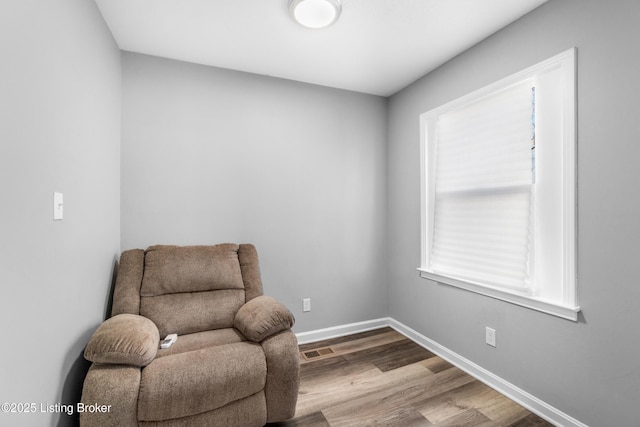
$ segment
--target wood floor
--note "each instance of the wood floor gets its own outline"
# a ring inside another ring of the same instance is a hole
[[[471,426],[475,427],[504,426],[553,426],[544,420],[411,341],[391,328],[377,330],[300,346],[301,354],[301,382],[295,418],[287,422],[270,424],[270,427],[308,426],[312,427],[369,426],[415,427],[420,426]],[[308,360],[302,355],[309,352]]]

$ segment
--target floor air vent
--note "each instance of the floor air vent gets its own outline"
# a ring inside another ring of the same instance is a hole
[[[334,351],[329,347],[325,347],[323,348],[315,349],[302,352],[304,359],[308,360],[312,360],[320,357],[329,355],[334,354]]]

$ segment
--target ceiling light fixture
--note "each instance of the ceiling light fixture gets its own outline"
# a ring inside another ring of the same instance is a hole
[[[336,22],[340,15],[341,11],[341,5],[340,0],[289,0],[289,11],[294,20],[304,27],[315,29],[325,28]]]

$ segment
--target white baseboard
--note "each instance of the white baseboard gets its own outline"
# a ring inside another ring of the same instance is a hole
[[[504,395],[556,426],[571,427],[588,427],[588,426],[496,375],[405,325],[391,318],[387,317],[361,322],[336,326],[328,328],[296,334],[299,344],[308,343],[386,327],[391,327],[413,341]]]
[[[390,326],[391,318],[381,318],[372,320],[337,326],[311,331],[307,332],[295,333],[299,344],[303,344],[358,333]]]

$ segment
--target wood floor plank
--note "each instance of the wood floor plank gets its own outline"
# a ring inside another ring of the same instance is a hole
[[[418,362],[434,357],[435,355],[407,338],[387,344],[377,346],[349,354],[345,356],[348,360],[354,363],[368,360],[384,372],[399,368],[406,365]]]
[[[440,423],[447,419],[460,414],[470,409],[477,408],[492,397],[496,392],[479,381],[476,380],[451,390],[447,393],[433,397],[419,405],[418,409],[431,423],[436,424]]]
[[[376,387],[381,387],[377,384],[384,384],[384,380],[380,380],[376,382],[376,377],[382,376],[382,372],[371,364],[369,369],[359,367],[350,371],[349,375],[332,375],[324,379],[316,379],[314,383],[303,381],[301,382],[296,411],[296,416],[304,415],[322,410],[333,405],[337,405],[355,395],[358,395]]]
[[[291,420],[269,424],[270,427],[331,427],[327,420],[321,412],[316,412],[307,415],[295,418]]]
[[[316,361],[301,366],[300,371],[300,378],[302,387],[316,387],[323,383],[332,382],[340,382],[342,378],[347,378],[372,369],[378,369],[374,364],[365,362],[358,364],[354,364],[349,361],[343,356],[339,356]]]
[[[396,336],[396,339],[400,339],[405,338],[390,327],[385,327],[377,329],[340,337],[317,341],[311,343],[301,344],[299,347],[301,352],[319,347],[334,346],[338,346],[342,344],[350,345],[355,342],[371,340],[374,341],[380,338],[378,336],[392,335]]]
[[[391,328],[382,328],[377,330],[301,345],[299,350],[306,351],[329,346],[334,352],[314,359],[306,360],[301,356],[300,387],[295,418],[286,422],[269,425],[280,427],[349,427],[372,426],[399,427],[443,426],[472,427],[549,427],[549,423],[410,340]]]
[[[435,375],[422,366],[414,364],[384,374],[376,368],[372,371],[368,371],[361,374],[338,378],[322,387],[313,387],[309,391],[301,384],[302,393],[299,393],[296,416],[308,414],[320,410],[327,416],[326,410],[340,408],[346,401],[349,405],[363,397],[366,402],[370,400],[365,396],[370,396],[382,391],[383,393],[389,389],[397,389],[400,384],[404,384],[412,378],[423,379]]]
[[[424,366],[432,372],[437,373],[450,368],[454,366],[453,365],[437,356],[436,357],[430,358],[420,362]]]
[[[493,424],[492,421],[479,411],[475,409],[469,409],[464,411],[459,414],[452,417],[437,424],[438,427],[454,427],[465,426],[484,427]]]
[[[405,337],[390,328],[385,328],[378,332],[372,331],[356,335],[353,340],[349,341],[344,337],[337,338],[335,343],[331,340],[327,340],[312,344],[306,344],[301,347],[301,352],[321,348],[329,347],[335,352],[331,355],[323,356],[321,358],[308,360],[301,358],[301,364],[306,364],[322,358],[323,359],[350,354],[377,348],[386,345],[391,345],[399,341],[406,340]]]
[[[432,427],[433,425],[414,409],[409,407],[404,408],[398,408],[391,412],[384,414],[378,418],[372,419],[344,418],[330,423],[331,427],[362,427],[366,426],[385,427]]]
[[[550,424],[540,417],[534,414],[530,413],[525,417],[520,420],[509,425],[508,427],[538,427],[547,426]]]
[[[493,420],[499,421],[502,425],[509,426],[519,422],[531,413],[526,409],[499,393],[495,392],[491,399],[479,406],[479,410],[488,417]]]
[[[333,345],[334,348],[341,353],[349,353],[370,348],[374,348],[382,345],[389,344],[405,339],[405,337],[390,328],[386,328],[383,330],[379,330],[380,332],[376,334],[367,335],[357,339],[343,342]]]
[[[476,409],[489,419],[497,422],[497,425],[509,426],[520,421],[529,415],[533,415],[527,410],[481,382],[476,381],[450,391],[444,395],[435,397],[418,408],[421,413],[434,424],[439,425],[446,417],[472,409]]]
[[[416,363],[384,373],[378,380],[388,379],[386,386],[379,384],[376,388],[340,404],[332,406],[322,411],[331,425],[341,425],[347,420],[373,420],[377,421],[385,418],[389,414],[400,409],[414,406],[434,396],[474,380],[462,371],[455,367],[437,374],[430,373],[427,375],[423,373],[392,377],[398,371],[419,367],[428,372],[422,365]]]

